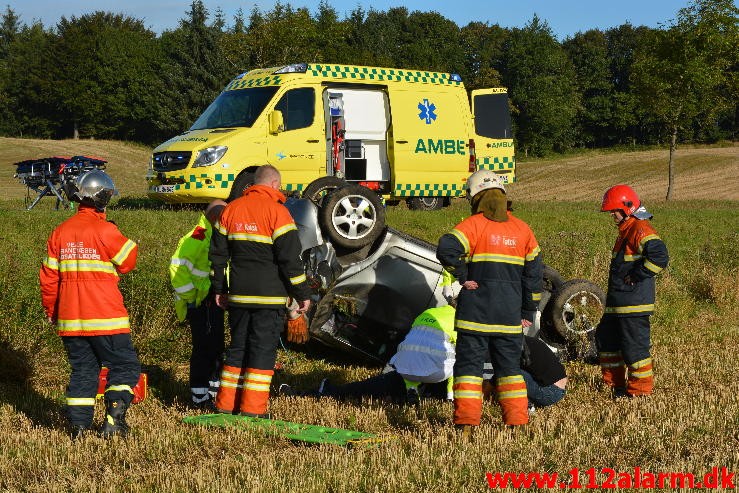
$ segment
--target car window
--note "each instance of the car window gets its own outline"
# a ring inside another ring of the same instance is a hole
[[[315,111],[315,91],[311,88],[300,88],[290,90],[284,94],[274,108],[282,112],[286,131],[309,127],[313,123]]]
[[[511,122],[508,104],[508,96],[505,92],[495,94],[483,94],[474,96],[474,109],[475,113],[474,118],[476,135],[497,139],[508,139],[512,138],[511,127]]]

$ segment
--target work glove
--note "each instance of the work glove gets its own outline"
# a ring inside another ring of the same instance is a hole
[[[288,318],[287,323],[287,340],[292,343],[303,344],[309,340],[310,336],[309,336],[307,319],[305,314],[300,314],[299,316],[293,319]]]

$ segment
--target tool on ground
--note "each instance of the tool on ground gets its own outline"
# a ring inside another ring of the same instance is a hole
[[[188,424],[216,427],[228,427],[254,429],[268,435],[282,437],[303,442],[325,444],[356,446],[371,446],[386,440],[371,434],[357,431],[284,421],[226,414],[206,414],[202,415],[184,417],[183,421]]]

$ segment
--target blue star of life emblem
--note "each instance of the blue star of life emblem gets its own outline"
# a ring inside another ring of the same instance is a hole
[[[276,156],[279,159],[277,160],[281,160],[285,158],[287,156],[282,152],[281,151],[277,153]]]
[[[435,104],[430,103],[428,99],[424,99],[423,102],[418,104],[418,108],[420,111],[419,115],[418,115],[421,120],[425,120],[425,124],[430,124],[437,119],[437,115],[435,114],[436,108]]]

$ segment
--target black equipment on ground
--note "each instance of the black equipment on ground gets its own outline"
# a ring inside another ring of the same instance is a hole
[[[64,208],[68,208],[75,192],[75,181],[79,175],[94,169],[105,170],[107,161],[99,158],[86,156],[56,156],[52,157],[28,160],[15,163],[17,167],[15,176],[30,190],[25,202],[31,201],[30,191],[32,190],[38,194],[35,198],[27,207],[27,211],[31,209],[45,196],[56,196],[56,210],[61,204]]]

